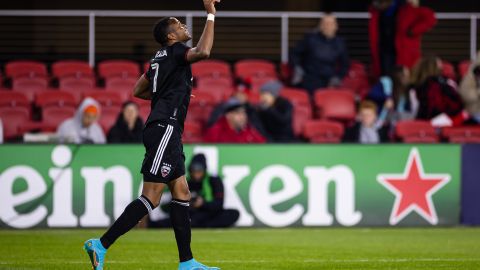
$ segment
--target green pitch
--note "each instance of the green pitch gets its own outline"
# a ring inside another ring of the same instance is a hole
[[[193,253],[198,260],[207,264],[218,266],[225,270],[260,269],[270,270],[329,269],[480,269],[480,228],[416,229],[329,229],[243,229],[221,230],[193,230]],[[0,230],[0,269],[90,269],[87,256],[81,248],[83,241],[91,237],[100,235],[101,231],[95,230],[30,230],[22,231]],[[122,269],[147,270],[176,269],[177,253],[172,230],[141,230],[137,229],[124,236],[109,251],[106,258],[106,270]]]

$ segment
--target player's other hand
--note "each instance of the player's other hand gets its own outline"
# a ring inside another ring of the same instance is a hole
[[[221,1],[219,0],[203,0],[204,6],[207,12],[211,14],[216,14],[215,2],[216,3]]]

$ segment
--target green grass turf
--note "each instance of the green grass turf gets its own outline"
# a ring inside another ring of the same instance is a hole
[[[193,248],[195,258],[207,264],[218,266],[225,270],[260,269],[270,270],[285,269],[293,270],[302,269],[480,269],[480,228],[389,229],[336,228],[314,229],[302,229],[242,229],[220,230],[193,230]],[[0,230],[0,269],[91,269],[87,257],[82,248],[83,241],[91,237],[100,235],[103,231],[95,230]],[[106,269],[158,270],[167,269],[176,269],[177,253],[172,230],[141,230],[137,229],[120,238],[107,254]]]

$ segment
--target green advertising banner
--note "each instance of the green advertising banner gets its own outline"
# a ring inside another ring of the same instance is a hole
[[[455,225],[459,223],[460,195],[460,146],[455,145],[266,145],[200,145],[184,147],[187,160],[195,153],[204,153],[207,157],[209,172],[222,176],[225,187],[225,207],[238,209],[241,214],[236,226],[261,226],[276,227],[299,226],[414,226]],[[143,145],[68,145],[2,145],[0,149],[0,226],[6,228],[59,227],[107,227],[119,215],[130,201],[138,196],[141,189],[142,176],[139,172],[144,152]]]

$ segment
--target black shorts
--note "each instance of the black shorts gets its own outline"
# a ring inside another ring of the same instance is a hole
[[[145,182],[166,183],[185,175],[185,156],[183,152],[183,148],[180,131],[176,125],[165,122],[155,122],[150,124],[143,130],[143,141],[146,151],[141,170]]]

